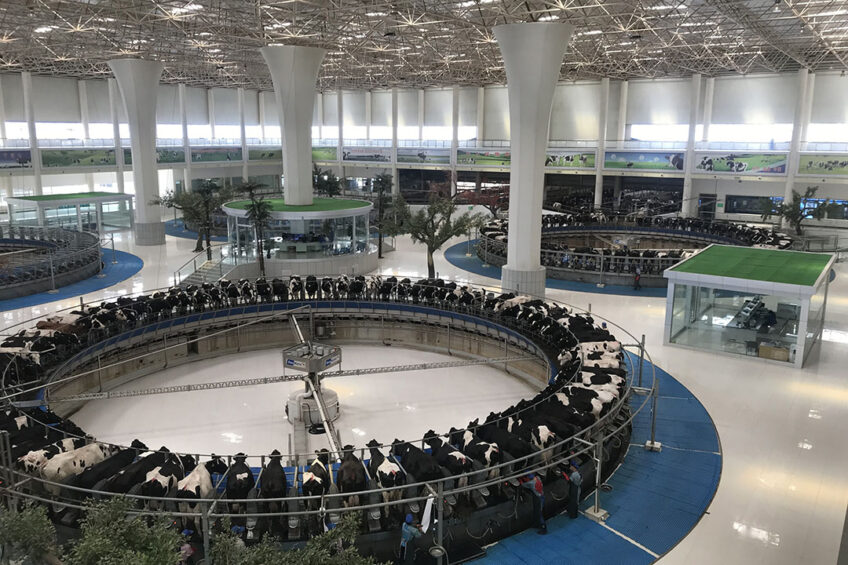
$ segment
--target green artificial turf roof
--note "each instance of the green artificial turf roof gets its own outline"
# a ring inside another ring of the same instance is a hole
[[[827,254],[714,245],[673,267],[672,271],[742,279],[791,284],[802,286],[813,286],[832,256]]]
[[[35,196],[17,197],[15,198],[36,202],[50,201],[74,199],[79,199],[83,200],[95,198],[112,196],[119,197],[123,197],[127,195],[117,193],[107,192],[83,192],[81,193],[59,194]]]
[[[293,206],[285,204],[284,199],[280,198],[266,199],[271,205],[274,212],[307,212],[330,211],[359,208],[367,206],[369,203],[364,201],[332,198],[315,198],[312,205]],[[246,209],[249,204],[250,200],[241,200],[227,203],[226,206],[230,208],[242,210]]]

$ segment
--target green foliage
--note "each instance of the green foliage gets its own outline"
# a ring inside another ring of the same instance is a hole
[[[378,258],[382,258],[382,248],[384,235],[395,235],[389,232],[391,227],[395,225],[395,221],[383,221],[388,213],[391,219],[394,215],[392,196],[391,192],[392,188],[392,175],[383,173],[377,175],[373,178],[372,185],[374,191],[377,195],[375,202],[375,206],[377,211],[377,216],[374,225],[378,231]]]
[[[47,516],[46,510],[42,505],[28,504],[20,511],[16,513],[5,511],[0,512],[0,545],[15,547],[34,560],[39,560],[54,550],[55,528]]]
[[[259,544],[247,547],[233,534],[228,530],[215,536],[211,552],[213,562],[218,565],[371,565],[375,563],[373,559],[362,557],[353,545],[360,528],[360,520],[357,514],[345,514],[337,527],[322,535],[310,538],[305,547],[296,550],[284,551],[280,550],[275,539],[266,535]]]
[[[198,237],[194,251],[198,253],[203,251],[203,241],[205,237],[207,256],[211,260],[211,231],[213,223],[213,214],[220,209],[223,204],[232,199],[232,192],[229,188],[220,186],[213,180],[208,180],[201,181],[200,186],[191,191],[177,194],[170,190],[163,196],[158,196],[149,202],[152,204],[180,210],[186,223],[198,228]]]
[[[340,194],[341,190],[342,180],[329,170],[322,170],[317,164],[313,164],[313,189],[320,194],[324,194],[331,197]]]
[[[770,199],[764,201],[764,208],[760,217],[764,222],[773,216],[783,220],[795,229],[796,235],[803,235],[803,222],[808,219],[822,220],[829,212],[839,208],[831,200],[827,199],[820,202],[813,208],[804,209],[803,205],[806,200],[814,198],[819,187],[807,187],[803,195],[794,190],[792,192],[792,199],[790,203],[782,202],[776,204]]]
[[[257,254],[260,267],[260,276],[265,277],[265,258],[263,252],[263,244],[265,240],[264,233],[268,226],[272,218],[271,210],[272,206],[270,202],[265,200],[263,196],[257,196],[256,191],[266,185],[256,183],[248,182],[242,184],[238,189],[239,191],[247,194],[250,201],[246,208],[247,216],[254,228],[256,237]]]
[[[169,529],[170,522],[164,518],[156,520],[150,526],[145,518],[127,516],[132,504],[127,498],[114,497],[107,500],[91,504],[81,525],[82,537],[74,543],[70,551],[65,557],[65,565],[121,565],[131,563],[135,565],[176,565],[179,561],[180,536],[175,530]]]
[[[399,210],[396,215],[395,224],[392,228],[395,233],[408,233],[414,242],[423,244],[427,247],[428,275],[431,278],[435,276],[433,254],[452,238],[467,234],[472,228],[482,226],[485,221],[483,215],[466,212],[456,215],[457,207],[455,200],[434,194],[430,199],[428,206],[412,214],[402,201],[398,204],[405,207],[406,211]]]

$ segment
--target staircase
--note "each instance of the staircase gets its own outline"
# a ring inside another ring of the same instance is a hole
[[[180,282],[184,285],[199,285],[205,282],[214,282],[223,277],[224,273],[224,267],[221,262],[211,261],[205,261],[198,269],[192,273],[185,279]],[[226,271],[228,272],[233,267],[227,266]]]
[[[233,269],[235,265],[228,261],[223,253],[223,246],[213,246],[212,258],[208,260],[206,251],[201,252],[178,269],[174,274],[174,284],[191,285],[189,284],[199,285],[205,282],[214,282],[223,277]]]

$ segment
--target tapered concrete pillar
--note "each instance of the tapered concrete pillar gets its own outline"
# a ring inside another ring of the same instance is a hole
[[[139,245],[160,245],[165,243],[165,226],[162,220],[160,206],[149,204],[159,193],[155,143],[156,127],[156,103],[159,82],[163,68],[162,63],[137,59],[118,59],[107,62],[114,73],[125,107],[130,134],[133,178],[135,189],[135,219],[134,223],[135,243]]]
[[[326,49],[300,46],[268,46],[259,49],[270,71],[276,95],[281,130],[284,173],[284,197],[286,205],[310,205],[313,201],[311,132],[316,82],[321,63],[326,53]]]
[[[493,29],[504,60],[509,98],[511,140],[510,193],[508,247],[507,263],[502,270],[502,286],[504,290],[513,290],[530,295],[545,296],[545,270],[540,264],[541,223],[544,181],[544,166],[552,101],[562,62],[573,29],[571,25],[559,23],[521,23],[498,26]]]

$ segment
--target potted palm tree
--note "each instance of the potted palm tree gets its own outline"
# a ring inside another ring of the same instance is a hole
[[[260,276],[265,278],[265,256],[263,252],[263,247],[265,243],[265,232],[272,218],[271,213],[271,204],[262,197],[256,194],[257,190],[266,186],[259,183],[250,182],[246,182],[237,188],[239,191],[247,194],[249,201],[247,208],[246,206],[247,217],[254,229],[257,255],[259,262]]]

